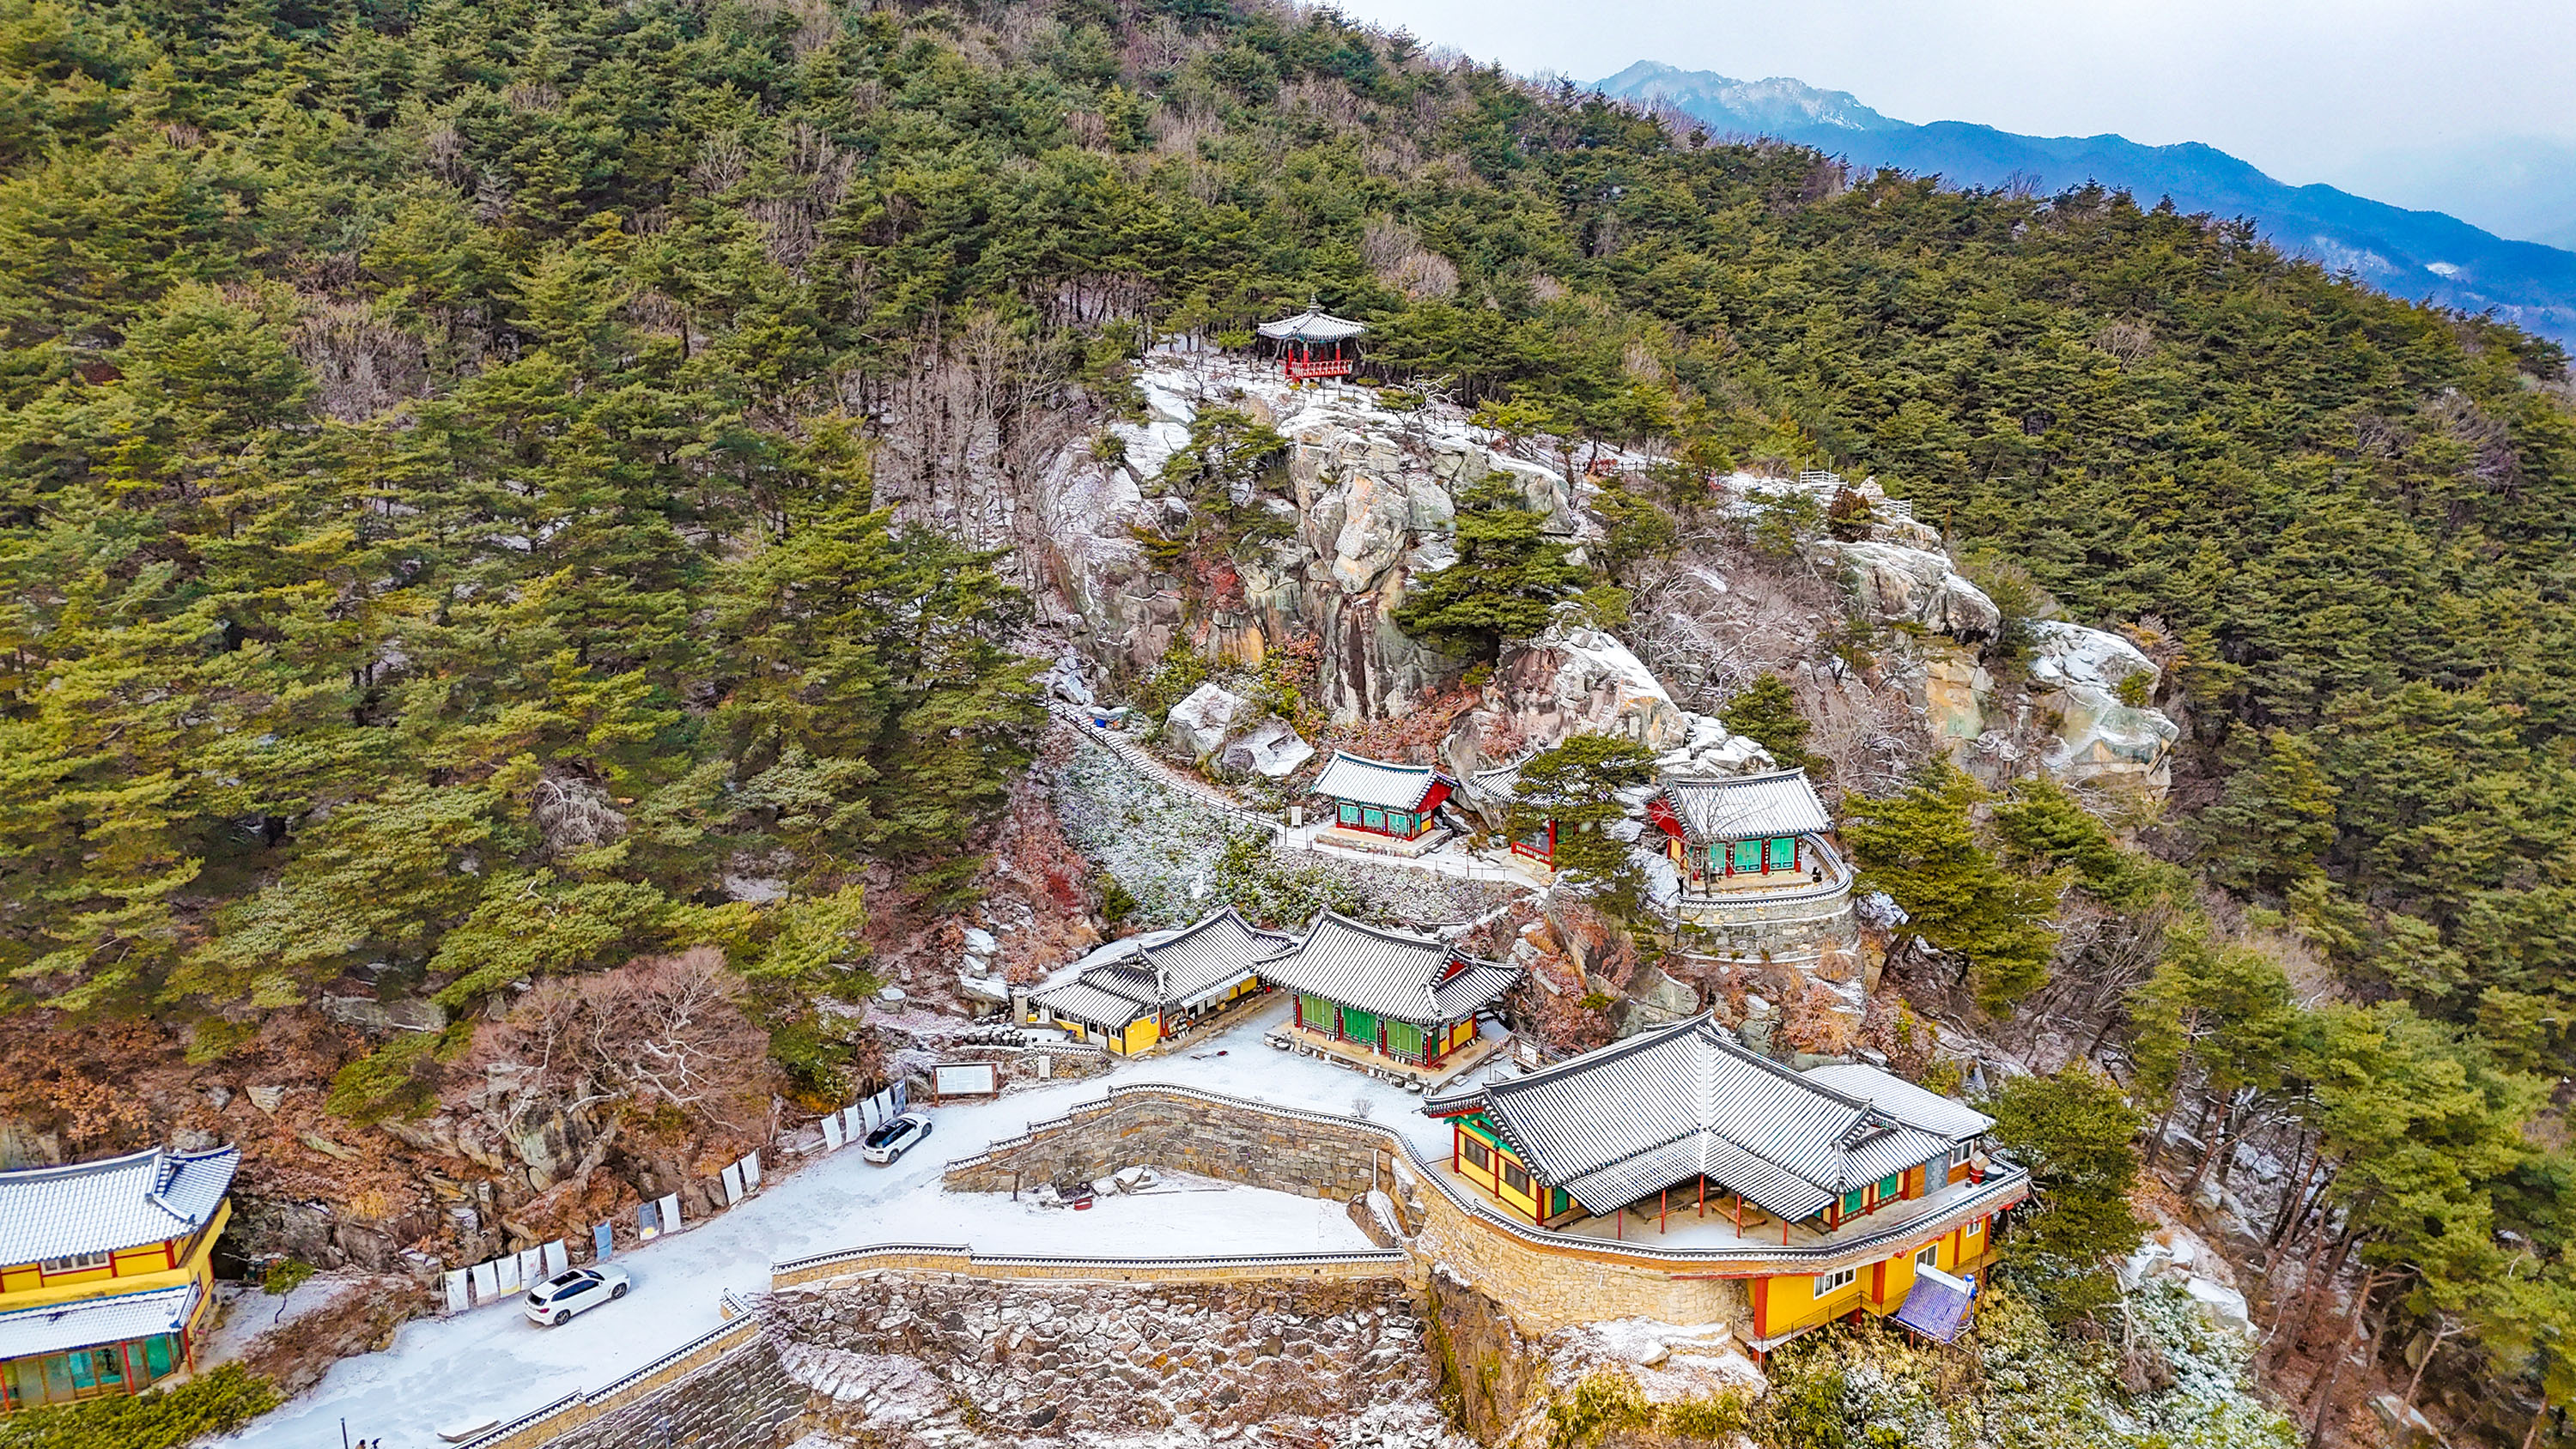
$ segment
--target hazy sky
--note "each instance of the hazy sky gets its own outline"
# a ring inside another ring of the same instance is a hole
[[[1805,0],[1346,0],[1346,14],[1409,28],[1420,37],[1523,72],[1553,70],[1589,82],[1644,57],[1748,80],[1778,75],[1849,93],[1883,113],[1904,121],[1965,120],[2037,135],[2116,133],[2147,143],[2205,140],[2291,183],[2398,175],[2376,158],[2509,136],[2576,140],[2576,0]]]

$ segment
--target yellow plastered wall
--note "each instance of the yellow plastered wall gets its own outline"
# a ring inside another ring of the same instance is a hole
[[[1491,1171],[1481,1171],[1460,1155],[1460,1172],[1491,1191],[1496,1201],[1520,1217],[1536,1222],[1539,1217],[1539,1194],[1545,1190],[1527,1170],[1527,1165],[1492,1133],[1481,1130],[1472,1123],[1461,1121],[1460,1126],[1467,1136],[1485,1145],[1494,1156]],[[1531,1185],[1528,1191],[1514,1190],[1502,1169],[1505,1162],[1521,1168]]]
[[[1865,1267],[1853,1281],[1818,1295],[1816,1275],[1783,1275],[1760,1280],[1755,1284],[1756,1322],[1761,1335],[1774,1336],[1819,1324],[1846,1313],[1861,1304],[1869,1272]]]
[[[1125,1030],[1121,1050],[1130,1055],[1140,1052],[1154,1045],[1160,1038],[1159,1024],[1155,1018],[1146,1017],[1129,1024]]]

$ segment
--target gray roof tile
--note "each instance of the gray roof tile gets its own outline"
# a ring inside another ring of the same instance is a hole
[[[1660,787],[1693,841],[1730,841],[1823,832],[1831,828],[1830,816],[1801,768],[1757,774],[1709,778],[1667,778]]]
[[[0,1360],[35,1356],[180,1332],[187,1322],[203,1289],[193,1281],[167,1288],[107,1297],[81,1299],[0,1314]]]
[[[0,1265],[18,1265],[85,1253],[118,1250],[188,1236],[211,1219],[228,1189],[240,1160],[238,1148],[178,1154],[159,1147],[113,1159],[0,1172]]]
[[[1785,1219],[1809,1218],[1838,1196],[1942,1154],[1954,1138],[1905,1123],[1871,1105],[1745,1050],[1728,1031],[1704,1015],[1601,1048],[1519,1078],[1494,1081],[1432,1100],[1433,1110],[1456,1112],[1479,1106],[1543,1180],[1565,1188],[1591,1212],[1607,1213],[1671,1183],[1701,1172]]]
[[[1432,766],[1397,764],[1336,751],[1310,788],[1314,794],[1383,808],[1410,811],[1418,809],[1437,783],[1457,784]]]
[[[1445,941],[1367,926],[1327,910],[1321,914],[1302,942],[1259,965],[1257,974],[1287,989],[1320,995],[1349,1007],[1426,1027],[1465,1019],[1500,997],[1522,974],[1519,967],[1467,957]]]

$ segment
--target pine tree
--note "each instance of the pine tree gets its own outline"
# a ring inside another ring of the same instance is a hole
[[[1507,474],[1496,472],[1458,492],[1455,523],[1458,562],[1417,581],[1392,617],[1400,627],[1447,652],[1475,659],[1493,659],[1504,641],[1532,637],[1547,627],[1554,606],[1582,584],[1587,571],[1565,561],[1572,546],[1544,535],[1545,517],[1527,507]]]
[[[1984,1010],[2007,1016],[2013,1003],[2045,984],[2056,935],[2050,923],[2062,883],[2053,877],[2034,880],[2007,869],[1981,841],[1970,812],[1985,796],[1965,774],[1936,755],[1913,786],[1889,798],[1856,796],[1846,800],[1842,837],[1853,849],[1862,889],[1885,891],[1908,916],[1900,939],[1915,940],[1961,963],[1961,972]]]
[[[1571,879],[1606,893],[1608,899],[1633,911],[1636,886],[1630,844],[1614,836],[1608,827],[1629,817],[1629,808],[1618,793],[1653,780],[1655,753],[1635,741],[1608,735],[1579,735],[1530,757],[1520,766],[1514,799],[1505,811],[1506,829],[1516,840],[1541,837],[1552,822],[1555,828],[1554,868]]]
[[[2006,1268],[2013,1285],[2030,1295],[2051,1320],[2062,1325],[2084,1318],[2116,1302],[2120,1294],[2110,1264],[2134,1250],[2146,1227],[2129,1203],[2139,1166],[2133,1142],[2143,1123],[2113,1084],[2082,1064],[2069,1064],[2054,1075],[2013,1077],[1986,1106],[1996,1123],[1991,1138],[2005,1157],[2029,1169],[2033,1189],[2032,1206],[2004,1246]]]
[[[1766,748],[1781,767],[1821,771],[1824,762],[1804,749],[1804,743],[1812,727],[1798,710],[1793,688],[1776,673],[1765,671],[1719,709],[1719,718],[1732,732],[1752,739]]]

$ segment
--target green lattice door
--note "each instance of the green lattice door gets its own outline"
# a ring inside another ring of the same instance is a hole
[[[1422,1027],[1410,1023],[1389,1019],[1385,1022],[1386,1048],[1389,1054],[1418,1061],[1425,1057],[1425,1034]]]
[[[1342,1010],[1342,1023],[1341,1034],[1346,1039],[1364,1044],[1373,1048],[1377,1045],[1378,1019],[1374,1014],[1345,1007]]]

